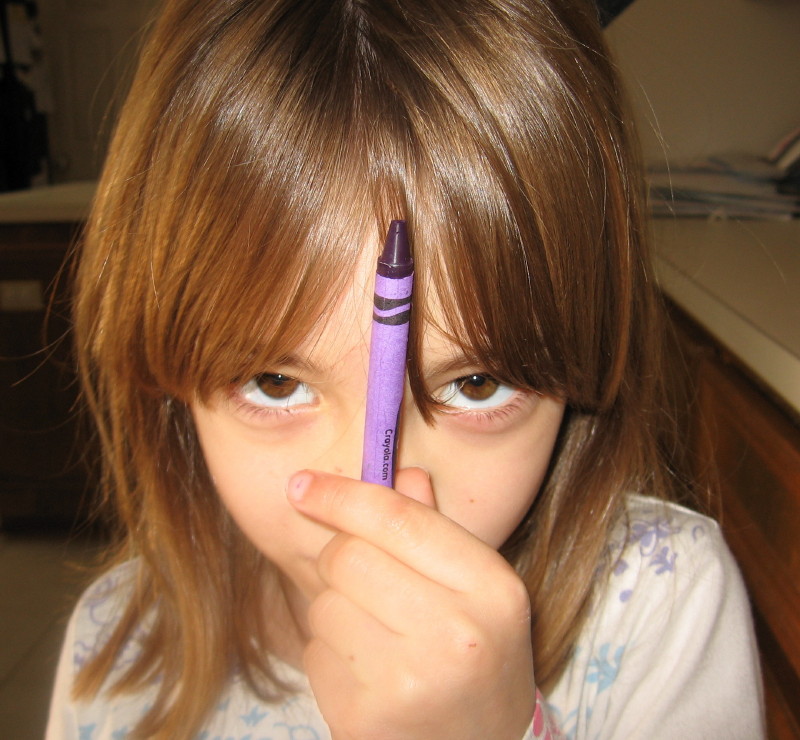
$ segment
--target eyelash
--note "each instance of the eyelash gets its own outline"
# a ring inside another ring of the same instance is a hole
[[[438,391],[439,399],[447,406],[451,406],[456,408],[473,410],[490,409],[505,405],[516,392],[512,386],[501,382],[488,373],[476,372],[458,378],[446,384]],[[489,395],[485,397],[480,396],[488,390]],[[461,396],[461,403],[455,403],[459,396]]]
[[[236,412],[254,420],[281,419],[285,419],[289,417],[303,412],[303,408],[283,407],[273,407],[261,406],[249,402],[243,399],[239,392],[239,388],[233,388],[229,394],[234,405]]]
[[[477,426],[483,426],[492,425],[510,418],[522,408],[529,394],[517,389],[511,399],[506,404],[490,408],[482,409],[459,408],[440,403],[436,403],[436,410],[443,415],[461,419],[465,422]]]
[[[459,418],[470,424],[481,427],[495,424],[513,416],[523,405],[529,393],[516,389],[508,401],[497,406],[483,409],[479,408],[462,408],[437,401],[435,408],[439,413],[454,418]],[[307,411],[310,404],[279,406],[260,405],[246,400],[243,391],[252,379],[244,383],[237,383],[231,386],[228,393],[229,398],[235,406],[236,412],[255,420],[284,420]],[[448,385],[463,383],[474,375],[492,377],[482,373],[475,373],[452,380]]]
[[[283,405],[269,405],[257,404],[246,399],[245,390],[257,377],[273,375],[277,376],[283,374],[275,373],[264,373],[250,379],[243,383],[236,382],[229,388],[228,395],[230,400],[235,406],[236,412],[256,420],[269,419],[284,420],[290,417],[307,411],[311,404]],[[289,376],[283,376],[288,380],[297,380]]]

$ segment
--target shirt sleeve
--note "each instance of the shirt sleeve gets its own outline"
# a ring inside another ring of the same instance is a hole
[[[134,562],[129,562],[116,567],[99,578],[85,590],[75,607],[68,623],[56,673],[50,707],[45,740],[78,740],[111,736],[109,728],[120,729],[116,736],[126,737],[124,717],[120,720],[114,714],[126,708],[124,702],[116,701],[111,705],[101,695],[92,700],[76,702],[71,696],[75,677],[82,666],[95,655],[115,626],[130,592],[130,585],[134,572]],[[124,667],[126,658],[134,654],[137,648],[135,640],[129,640],[114,669]]]
[[[655,738],[700,737],[751,740],[763,737],[761,684],[748,600],[737,568],[718,531],[716,527],[709,533],[707,544],[693,551],[695,568],[685,577],[679,572],[675,578],[672,605],[661,617],[653,615],[652,628],[641,633],[636,643],[630,646],[629,666],[618,685],[614,711],[610,716],[615,737],[644,737]],[[648,709],[640,712],[620,711],[627,704]]]
[[[59,659],[51,700],[45,740],[78,740],[77,719],[71,693],[74,676],[74,652],[76,611],[72,615],[67,628]]]
[[[568,737],[581,738],[671,740],[677,737],[737,740],[757,740],[764,737],[763,702],[759,664],[748,598],[738,569],[717,525],[711,520],[675,506],[654,503],[633,510],[628,537],[620,550],[615,569],[587,633],[582,635],[565,681],[569,688],[556,700],[555,715]]]
[[[536,704],[533,718],[522,740],[558,740],[563,737],[559,730],[541,693],[537,689],[536,696]]]

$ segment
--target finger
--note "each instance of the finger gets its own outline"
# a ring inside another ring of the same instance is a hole
[[[429,474],[421,468],[405,468],[407,469],[398,470],[395,477],[395,488],[398,492],[427,506],[436,509],[437,507],[433,490]]]
[[[329,587],[344,596],[394,633],[413,636],[424,624],[428,631],[437,629],[449,621],[449,616],[459,607],[457,592],[414,570],[388,553],[363,539],[349,535],[339,534],[325,546],[318,559],[317,566],[320,577]]]
[[[349,665],[324,641],[314,637],[306,646],[303,658],[304,670],[321,713],[328,724],[332,727],[342,724],[341,716],[350,706],[350,697],[357,695],[362,685],[351,672]]]
[[[359,683],[367,685],[379,678],[381,673],[402,650],[399,646],[402,639],[373,616],[339,592],[328,588],[311,603],[308,614],[309,624],[313,637],[327,645]]]
[[[427,506],[392,489],[315,471],[303,471],[290,478],[287,496],[298,511],[328,526],[364,539],[430,579],[456,590],[468,591],[487,580],[487,570],[514,572],[509,565],[493,550],[456,523]]]

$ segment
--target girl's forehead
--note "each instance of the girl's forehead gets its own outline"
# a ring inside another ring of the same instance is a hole
[[[366,240],[350,273],[345,280],[343,289],[333,297],[309,333],[302,341],[292,356],[304,364],[321,369],[357,354],[367,361],[369,354],[369,345],[373,312],[376,267],[382,244],[371,238]],[[422,363],[424,367],[440,367],[463,362],[464,352],[443,327],[455,322],[445,320],[445,312],[436,290],[423,292],[421,282],[414,291],[412,310],[421,316],[414,326],[421,334]]]

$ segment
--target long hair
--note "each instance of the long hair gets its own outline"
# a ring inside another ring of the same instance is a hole
[[[354,267],[366,235],[382,232],[392,218],[406,218],[413,240],[422,310],[415,312],[409,361],[410,385],[419,408],[432,421],[432,398],[420,370],[420,323],[426,320],[424,294],[436,293],[451,336],[502,382],[563,398],[568,408],[547,479],[530,512],[502,550],[528,584],[532,605],[536,683],[546,690],[559,678],[592,599],[610,528],[622,517],[626,491],[664,489],[657,446],[658,316],[642,224],[640,178],[628,120],[591,3],[574,0],[169,0],[155,23],[113,140],[76,271],[75,333],[85,398],[97,422],[103,453],[103,488],[123,535],[118,557],[137,561],[133,596],[108,642],[77,677],[76,696],[137,691],[159,676],[159,696],[137,729],[139,736],[190,737],[235,669],[264,697],[286,690],[273,675],[261,612],[272,571],[227,516],[205,467],[187,403],[263,371],[271,359],[290,353],[321,319]],[[152,618],[138,658],[111,687],[104,686],[120,650],[146,614]]]

